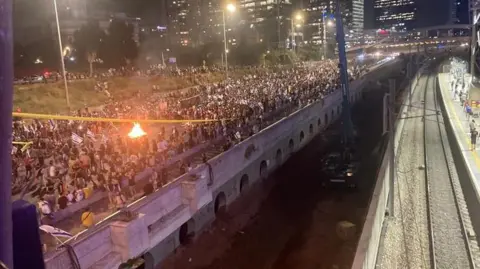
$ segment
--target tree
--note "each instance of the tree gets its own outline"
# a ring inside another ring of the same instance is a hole
[[[88,63],[90,71],[90,77],[93,73],[93,64],[97,58],[97,55],[103,42],[105,42],[106,36],[105,32],[100,28],[98,22],[90,21],[74,33],[74,45],[75,53],[77,57],[78,64],[82,65]]]
[[[211,65],[216,63],[220,61],[222,57],[221,53],[222,54],[224,50],[224,46],[222,41],[215,40],[205,44],[200,48],[200,55],[202,64],[204,60],[207,65]]]
[[[97,58],[97,54],[96,51],[90,51],[92,52],[87,52],[87,60],[89,64],[89,74],[91,78],[93,75],[93,64]]]
[[[111,67],[115,67],[124,66],[127,62],[131,62],[136,59],[138,53],[138,49],[137,45],[133,39],[133,26],[129,24],[122,20],[114,19],[110,24],[108,30],[108,34],[100,49],[100,54],[106,64]]]

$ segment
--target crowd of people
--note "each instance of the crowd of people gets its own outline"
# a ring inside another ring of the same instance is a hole
[[[105,81],[113,77],[144,76],[176,77],[180,77],[188,75],[192,75],[209,72],[218,72],[222,70],[219,66],[210,66],[179,68],[174,65],[153,65],[148,68],[142,69],[131,67],[124,67],[119,69],[111,68],[107,70],[92,72],[92,75],[88,72],[67,72],[66,75],[68,81],[73,81],[87,79],[94,79],[98,81]],[[18,85],[24,85],[42,83],[46,84],[51,83],[57,83],[63,79],[63,73],[56,71],[47,71],[40,74],[15,78],[14,83]],[[234,70],[234,67],[229,68]]]
[[[130,119],[215,120],[203,123],[145,124],[141,126],[146,132],[146,136],[133,139],[126,135],[132,127],[131,123],[116,124],[107,122],[65,121],[46,121],[13,119],[13,141],[24,144],[12,146],[13,195],[27,197],[36,201],[46,223],[55,219],[54,213],[99,193],[107,195],[111,209],[122,208],[127,202],[148,194],[168,183],[176,176],[184,173],[199,163],[193,163],[193,156],[202,155],[199,146],[214,144],[226,150],[269,125],[278,118],[323,98],[340,87],[339,73],[336,61],[324,61],[315,66],[287,68],[275,72],[262,70],[255,71],[239,79],[232,79],[209,85],[202,85],[184,90],[110,103],[97,110],[85,108],[74,112],[77,116]],[[365,70],[352,65],[349,74],[351,80],[357,78]],[[201,156],[202,161],[207,161],[207,156]]]

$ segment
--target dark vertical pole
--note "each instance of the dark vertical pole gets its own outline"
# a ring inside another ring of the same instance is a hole
[[[475,18],[477,15],[477,10],[475,7],[473,10],[473,16],[471,38],[470,51],[471,55],[470,56],[470,73],[472,77],[472,82],[475,77],[475,69],[476,53],[476,49],[478,36],[477,35]]]
[[[390,185],[389,192],[389,201],[390,216],[395,217],[394,210],[394,193],[395,171],[395,128],[394,130],[395,122],[395,87],[396,87],[394,79],[390,79],[389,82],[389,124],[389,172]]]
[[[12,221],[11,180],[11,155],[12,138],[11,134],[12,130],[12,113],[13,91],[13,53],[12,14],[12,0],[0,0],[0,260],[10,268],[13,268],[12,226]]]
[[[345,41],[344,32],[339,0],[337,0],[336,5],[336,35],[338,47],[339,59],[339,64],[341,84],[343,97],[343,128],[344,142],[346,146],[353,142],[353,128],[351,120],[350,104],[349,83],[346,54],[345,47]]]
[[[413,90],[414,90],[414,85],[412,85],[413,80],[412,79],[413,75],[412,64],[413,60],[411,56],[410,59],[408,63],[407,64],[407,71],[408,89],[408,100],[409,98],[408,109],[406,110],[410,111],[411,107]]]

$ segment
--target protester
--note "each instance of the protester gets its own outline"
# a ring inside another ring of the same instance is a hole
[[[341,87],[337,62],[328,60],[313,66],[302,66],[280,69],[274,72],[262,69],[251,69],[250,73],[239,79],[232,79],[219,83],[203,85],[181,91],[144,96],[139,93],[136,99],[125,101],[113,101],[97,110],[85,108],[72,113],[77,116],[131,119],[209,120],[212,122],[162,125],[146,124],[141,125],[149,135],[133,139],[126,136],[132,126],[128,124],[116,124],[105,122],[56,121],[23,121],[16,119],[13,124],[13,140],[19,142],[33,142],[25,147],[16,145],[12,148],[13,194],[18,194],[24,191],[34,199],[40,199],[39,206],[45,216],[51,216],[54,212],[104,193],[108,196],[111,209],[121,209],[128,203],[165,185],[174,177],[189,171],[200,163],[192,163],[192,157],[198,146],[215,145],[226,150],[283,117],[299,109],[324,98]],[[349,72],[350,80],[357,78],[364,70],[354,65]],[[177,70],[176,75],[181,76],[183,71]],[[48,195],[52,201],[45,200]]]

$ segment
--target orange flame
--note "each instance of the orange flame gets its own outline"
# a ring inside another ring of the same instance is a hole
[[[141,137],[146,135],[147,134],[141,127],[139,123],[134,123],[134,125],[132,129],[128,134],[129,137],[133,139]]]

